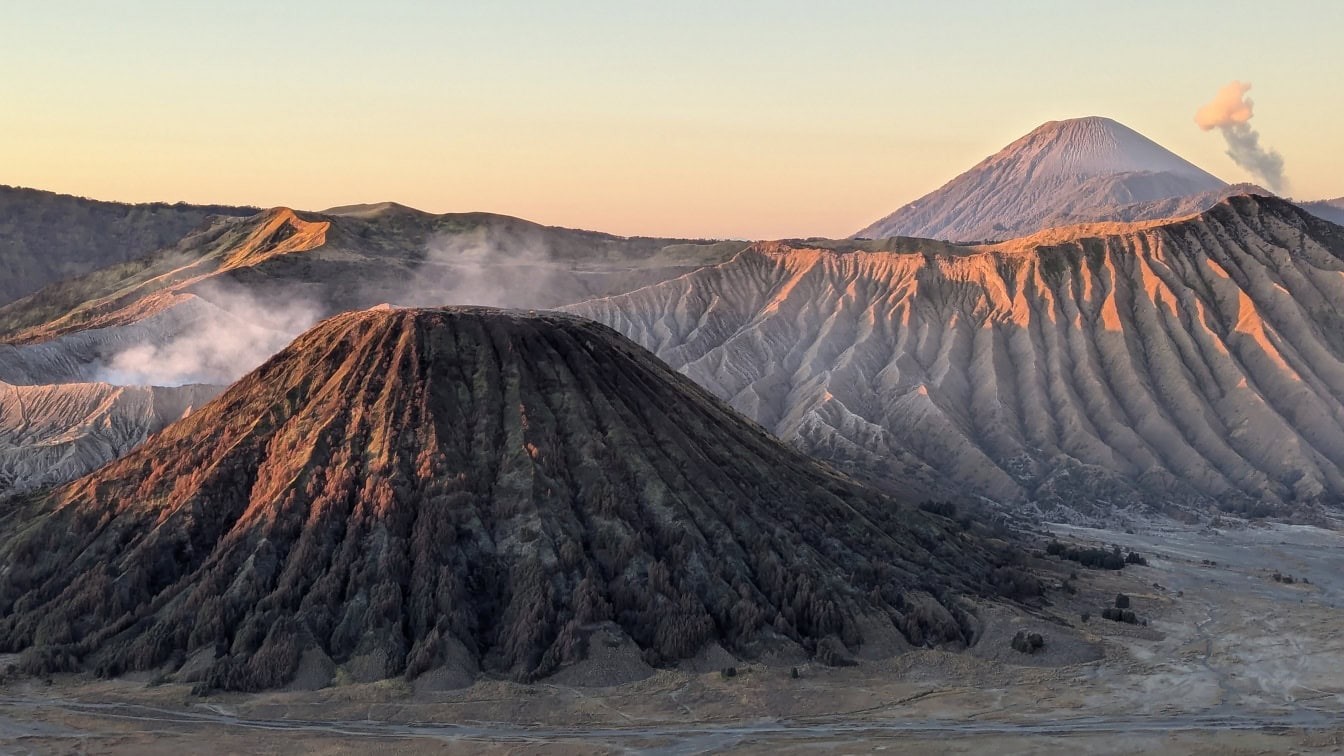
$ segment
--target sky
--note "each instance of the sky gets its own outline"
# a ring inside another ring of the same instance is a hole
[[[1344,3],[1338,0],[1055,2],[832,0],[827,2],[572,0],[562,3],[369,0],[194,2],[47,0],[3,3],[0,13],[0,182],[111,200],[282,205],[312,211],[352,203],[394,201],[432,212],[491,211],[551,224],[631,235],[757,238],[847,235],[940,185],[1045,121],[1088,115],[1118,119],[1228,182],[1251,179],[1226,156],[1222,138],[1195,126],[1194,111],[1231,80],[1251,81],[1260,138],[1284,157],[1290,196],[1308,200],[1344,195],[1344,44]]]

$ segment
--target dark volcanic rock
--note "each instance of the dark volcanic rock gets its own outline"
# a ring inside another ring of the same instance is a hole
[[[1002,556],[948,521],[860,486],[787,447],[608,327],[569,316],[464,309],[355,311],[323,322],[199,411],[166,429],[129,456],[55,491],[9,503],[0,548],[0,649],[23,652],[30,672],[83,668],[106,673],[167,668],[210,688],[269,689],[337,666],[353,679],[439,674],[459,681],[483,673],[532,680],[582,659],[595,627],[629,636],[650,664],[672,664],[717,644],[742,658],[801,651],[844,659],[881,622],[915,645],[969,643],[973,632],[958,595],[984,592]]]

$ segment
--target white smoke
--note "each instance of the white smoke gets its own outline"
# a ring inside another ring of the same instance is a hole
[[[224,385],[235,381],[284,347],[299,334],[317,322],[322,313],[318,306],[299,297],[287,297],[282,301],[265,299],[243,288],[210,281],[191,291],[198,299],[197,306],[188,308],[193,316],[164,323],[151,318],[144,324],[147,338],[118,352],[95,373],[95,380],[120,385],[175,386],[198,383]]]
[[[1265,183],[1269,188],[1277,193],[1282,193],[1288,189],[1284,173],[1284,161],[1281,155],[1272,149],[1263,148],[1259,143],[1260,135],[1248,124],[1254,114],[1254,102],[1245,96],[1253,85],[1234,80],[1221,89],[1211,101],[1198,109],[1195,118],[1197,125],[1206,132],[1218,128],[1228,145],[1227,155],[1234,161]]]
[[[176,386],[195,383],[228,385],[255,368],[325,316],[321,306],[288,292],[283,298],[267,298],[241,286],[212,281],[191,288],[195,300],[133,325],[134,341],[94,370],[93,380],[120,385]],[[478,305],[535,310],[554,305],[553,279],[561,270],[543,239],[528,232],[497,235],[484,226],[471,231],[436,235],[426,245],[423,258],[404,282],[366,287],[355,300],[382,301],[400,307],[434,307],[450,305]]]
[[[527,238],[499,239],[482,227],[471,232],[439,234],[431,238],[426,245],[424,258],[404,287],[383,297],[393,305],[407,307],[434,307],[452,305],[478,305],[507,308],[538,309],[553,305],[555,277],[561,272],[548,247],[541,239]]]

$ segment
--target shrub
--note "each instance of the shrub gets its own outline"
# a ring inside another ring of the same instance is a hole
[[[927,512],[945,517],[949,519],[955,519],[957,514],[957,509],[955,503],[948,501],[926,501],[919,504],[919,508]]]
[[[1054,540],[1047,544],[1046,553],[1058,557],[1063,560],[1078,562],[1084,567],[1117,570],[1123,569],[1126,564],[1146,564],[1142,557],[1130,552],[1138,561],[1128,561],[1127,557],[1120,550],[1119,546],[1115,546],[1110,550],[1099,548],[1083,548],[1072,546]]]
[[[1026,654],[1033,654],[1040,650],[1044,645],[1044,638],[1038,633],[1029,633],[1021,630],[1016,633],[1011,642],[1012,647],[1019,652]]]
[[[1130,607],[1130,599],[1126,594],[1120,593],[1115,597],[1115,607],[1121,609],[1126,609]]]

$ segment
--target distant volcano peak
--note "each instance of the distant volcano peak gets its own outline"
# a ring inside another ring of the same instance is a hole
[[[1225,190],[1225,183],[1127,126],[1107,117],[1090,116],[1045,123],[928,195],[910,203],[857,234],[863,237],[917,236],[960,242],[1008,239],[1055,226],[1094,221],[1147,220],[1167,207],[1155,203],[1152,210],[1126,211],[1134,205]],[[1195,213],[1211,203],[1199,199],[1200,206],[1181,209]]]

